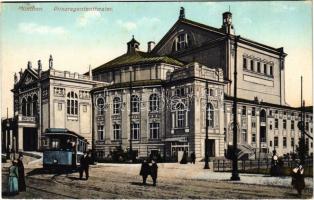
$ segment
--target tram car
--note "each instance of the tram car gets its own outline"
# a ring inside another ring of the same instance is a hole
[[[67,129],[55,128],[47,129],[44,134],[48,145],[44,150],[43,153],[43,168],[63,168],[65,169],[70,168],[76,168],[79,164],[81,157],[87,149],[88,142],[85,138],[74,132]]]

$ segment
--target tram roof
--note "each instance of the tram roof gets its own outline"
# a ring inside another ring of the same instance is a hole
[[[45,135],[70,135],[80,138],[78,139],[87,140],[84,137],[74,132],[67,129],[61,128],[48,128],[47,130],[46,128]]]

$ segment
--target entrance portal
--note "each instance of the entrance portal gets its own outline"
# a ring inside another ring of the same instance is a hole
[[[207,144],[208,142],[207,149],[207,155],[210,157],[215,157],[215,140],[213,139],[208,139],[208,140]]]
[[[37,149],[37,138],[38,140],[37,133],[37,129],[35,128],[23,128],[23,150],[26,151],[36,151]]]

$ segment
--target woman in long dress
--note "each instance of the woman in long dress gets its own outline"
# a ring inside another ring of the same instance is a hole
[[[24,155],[20,154],[17,162],[18,172],[18,180],[19,192],[24,191],[26,191],[25,176],[23,161],[22,162],[23,158],[23,156]]]
[[[18,171],[17,162],[15,159],[13,162],[12,160],[12,165],[9,169],[9,173],[8,188],[8,193],[9,195],[13,195],[18,194],[19,190],[18,192]]]

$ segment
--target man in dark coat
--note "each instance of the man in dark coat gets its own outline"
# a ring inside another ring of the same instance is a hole
[[[158,168],[157,164],[155,160],[152,160],[151,172],[151,176],[153,181],[153,186],[156,186],[156,182],[158,173]]]
[[[141,166],[140,175],[142,176],[143,180],[143,184],[146,185],[146,181],[149,174],[150,176],[150,167],[146,160],[147,159],[144,159]]]
[[[299,166],[293,169],[292,172],[292,183],[293,187],[297,190],[299,196],[303,195],[302,194],[302,191],[305,187],[304,174],[304,170],[303,166],[299,164]]]
[[[192,152],[191,155],[191,163],[195,164],[196,157],[194,152]]]
[[[25,177],[24,166],[22,160],[23,160],[23,156],[24,155],[20,154],[18,160],[17,159],[18,175],[18,186],[19,192],[24,191],[26,191]]]
[[[83,172],[85,171],[86,179],[87,181],[89,177],[89,169],[90,159],[87,153],[88,152],[84,152],[84,155],[81,157],[80,162],[80,178],[81,180],[83,176]]]

